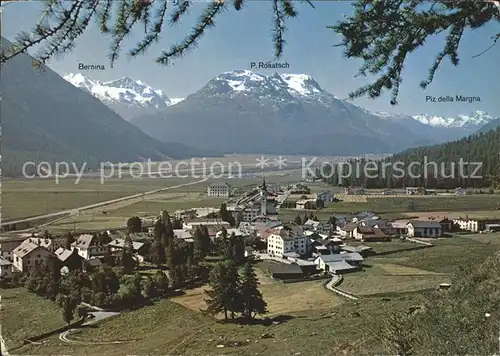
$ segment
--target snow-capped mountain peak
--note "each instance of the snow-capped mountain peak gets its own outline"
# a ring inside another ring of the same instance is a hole
[[[89,79],[80,73],[72,74],[74,73],[70,73],[66,75],[63,78],[75,86],[78,87],[91,91],[91,88],[97,85],[99,85],[99,82],[95,81],[93,81]]]
[[[334,97],[322,89],[318,83],[309,75],[305,74],[283,74],[277,73],[267,76],[247,70],[236,70],[222,73],[210,81],[202,90],[203,94],[216,96],[221,95],[255,95],[261,98],[265,98],[280,101],[293,100],[297,98],[309,100],[321,101],[321,97],[326,95],[330,98]]]
[[[413,116],[414,119],[428,125],[434,126],[438,126],[452,128],[462,128],[466,129],[471,128],[477,128],[482,126],[496,119],[495,117],[483,111],[478,110],[469,115],[458,115],[455,117],[444,117],[433,115],[417,115]]]
[[[135,80],[129,77],[123,77],[115,80],[103,82],[90,79],[79,73],[74,74],[70,73],[63,76],[63,78],[75,86],[87,91],[106,104],[121,105],[132,107],[162,109],[179,102],[183,100],[176,99],[174,102],[165,95],[162,90],[155,90],[150,86],[139,80]]]
[[[323,92],[323,90],[315,80],[311,76],[304,74],[281,74],[280,76],[287,84],[290,89],[295,92],[301,96],[306,96],[314,94]]]

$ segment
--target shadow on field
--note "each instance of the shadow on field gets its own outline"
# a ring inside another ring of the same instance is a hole
[[[269,326],[284,323],[290,320],[298,318],[305,318],[301,316],[284,315],[280,315],[272,318],[267,317],[262,319],[258,318],[253,319],[249,320],[249,319],[243,317],[239,317],[234,319],[222,320],[218,322],[222,323],[227,323],[241,325],[256,325]]]

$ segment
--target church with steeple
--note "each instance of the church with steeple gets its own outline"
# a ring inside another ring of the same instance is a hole
[[[239,217],[239,221],[254,222],[265,222],[271,220],[276,222],[278,213],[277,208],[276,194],[272,193],[268,186],[264,177],[262,179],[262,183],[245,194],[233,205],[228,206],[228,210],[236,217]]]
[[[256,218],[259,220],[264,220],[268,219],[272,217],[276,217],[278,214],[276,207],[275,195],[269,192],[266,183],[264,176],[261,185],[259,186],[260,190],[260,215]]]
[[[267,209],[268,193],[266,184],[265,179],[265,177],[263,177],[263,180],[261,185],[260,186],[260,200],[261,210],[260,215],[263,216],[267,216]]]

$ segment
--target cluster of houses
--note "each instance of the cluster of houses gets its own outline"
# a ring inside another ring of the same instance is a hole
[[[457,230],[467,230],[475,232],[487,229],[500,231],[500,220],[490,219],[474,219],[462,218],[450,219],[446,217],[434,217],[423,219],[419,219],[388,221],[380,218],[373,212],[363,212],[350,217],[344,216],[337,216],[327,222],[308,220],[300,226],[294,223],[279,224],[259,232],[258,237],[267,244],[266,254],[275,259],[287,263],[272,266],[270,272],[277,279],[296,278],[319,271],[337,274],[359,270],[364,258],[375,253],[374,248],[361,245],[351,246],[346,243],[350,240],[356,240],[360,242],[378,242],[389,241],[394,237],[437,238]]]
[[[227,209],[233,213],[235,219],[238,215],[241,221],[251,221],[257,217],[265,214],[262,201],[266,198],[265,209],[268,214],[276,214],[281,204],[291,196],[298,196],[299,200],[289,200],[288,202],[294,205],[287,208],[294,208],[298,210],[315,210],[323,208],[325,204],[334,201],[334,196],[329,190],[311,194],[310,188],[306,185],[301,183],[290,184],[285,186],[266,184],[264,179],[262,183],[259,187],[250,190],[234,201]],[[211,197],[231,198],[233,189],[227,182],[211,184],[207,189],[207,195]]]
[[[65,237],[61,238],[51,238],[41,237],[34,234],[27,237],[25,233],[12,237],[0,239],[0,278],[9,278],[13,272],[27,272],[31,267],[41,265],[50,255],[54,256],[59,260],[62,267],[61,272],[65,273],[75,266],[83,267],[84,269],[100,266],[104,257],[109,254],[118,264],[127,241],[122,237],[113,237],[109,243],[101,244],[98,235],[82,234],[71,244],[69,249],[64,247],[65,243]],[[146,252],[145,243],[141,242],[133,241],[133,245],[134,259],[140,262],[144,260],[144,256]]]

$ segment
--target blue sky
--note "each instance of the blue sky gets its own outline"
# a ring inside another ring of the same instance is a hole
[[[156,89],[162,89],[170,97],[184,97],[194,92],[219,73],[236,69],[250,69],[250,62],[267,61],[273,58],[271,2],[253,1],[247,3],[243,11],[237,12],[231,8],[216,20],[216,27],[211,29],[200,42],[198,47],[172,65],[165,67],[154,63],[155,58],[172,44],[181,40],[195,22],[205,4],[197,3],[191,9],[189,14],[180,25],[165,30],[158,45],[153,46],[146,55],[131,59],[124,53],[112,69],[107,56],[111,41],[99,33],[97,26],[93,26],[78,40],[76,48],[69,55],[50,61],[49,66],[60,74],[79,72],[77,64],[105,64],[106,71],[81,72],[93,80],[110,80],[125,76],[144,81]],[[410,114],[431,114],[447,116],[470,113],[476,110],[483,110],[500,117],[500,64],[500,44],[479,58],[471,58],[489,46],[491,42],[490,37],[498,31],[500,26],[491,23],[486,27],[466,33],[460,46],[461,64],[454,68],[447,59],[443,64],[430,87],[425,91],[419,87],[420,81],[425,78],[436,54],[442,49],[443,38],[432,38],[425,47],[412,55],[405,65],[398,106],[391,107],[388,94],[378,99],[358,99],[353,102],[370,110]],[[319,2],[314,9],[305,4],[298,4],[299,17],[288,22],[287,42],[282,60],[290,63],[291,68],[281,72],[294,73],[306,73],[314,77],[322,87],[338,97],[343,98],[351,91],[363,84],[367,79],[354,77],[361,63],[357,60],[343,58],[342,49],[334,46],[341,39],[326,27],[340,20],[343,14],[350,14],[352,10],[350,2]],[[2,35],[11,40],[19,31],[31,29],[40,16],[43,2],[10,3],[3,9]],[[459,95],[480,97],[481,103],[430,103],[425,100],[427,95],[434,96]],[[125,43],[125,50],[132,47],[141,37],[141,33],[134,33]],[[272,74],[275,70],[261,71],[262,74]]]

